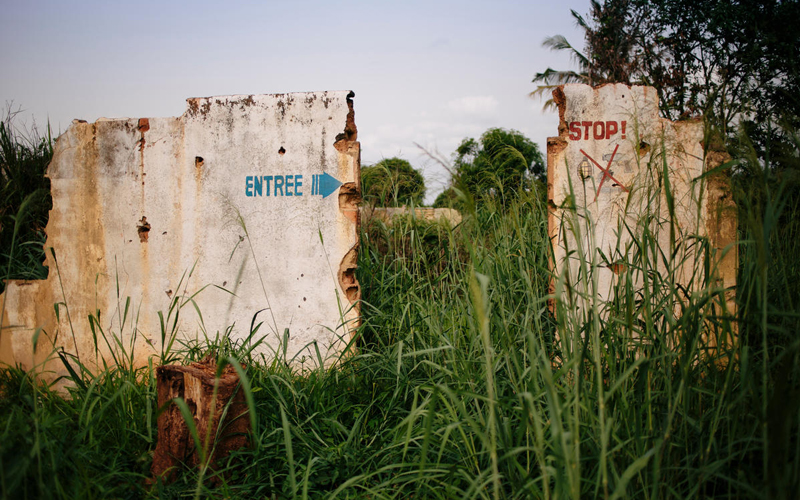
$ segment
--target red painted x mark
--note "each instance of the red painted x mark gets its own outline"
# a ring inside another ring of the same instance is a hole
[[[611,175],[610,168],[613,161],[616,153],[619,147],[619,144],[617,144],[605,169],[582,149],[579,151],[593,163],[603,172],[603,176],[597,190],[596,196],[594,201],[596,201],[598,197],[606,178],[607,177],[611,179],[617,184],[614,185],[621,187],[626,193],[629,190],[620,182]]]

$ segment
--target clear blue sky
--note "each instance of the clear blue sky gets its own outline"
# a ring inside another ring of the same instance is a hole
[[[573,24],[570,8],[586,16],[590,0],[542,1],[469,0],[453,1],[249,1],[212,2],[90,1],[83,2],[2,0],[0,68],[0,103],[22,109],[16,125],[36,123],[40,128],[49,120],[55,131],[65,130],[74,117],[92,121],[100,117],[153,117],[182,115],[187,97],[348,89],[356,92],[355,109],[364,166],[390,156],[403,156],[425,174],[430,202],[447,182],[447,172],[418,149],[415,143],[449,158],[463,137],[476,137],[489,127],[517,128],[544,148],[547,135],[556,135],[556,114],[541,112],[541,102],[528,98],[533,75],[549,66],[571,68],[566,56],[543,49],[540,42],[548,35],[563,34],[578,47],[583,47],[582,33]]]

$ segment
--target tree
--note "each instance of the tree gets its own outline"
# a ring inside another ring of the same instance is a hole
[[[464,204],[462,199],[454,186],[448,186],[443,192],[438,195],[433,204],[433,208],[452,208],[460,211],[464,211]]]
[[[598,49],[609,36],[599,35],[605,15],[615,8],[624,19],[623,31],[631,43],[626,56],[632,65],[628,82],[652,85],[658,90],[662,115],[673,120],[703,115],[710,134],[737,156],[742,154],[738,132],[744,129],[762,161],[767,162],[767,149],[772,150],[772,160],[776,160],[775,152],[793,148],[791,131],[800,127],[800,50],[800,32],[795,28],[800,21],[800,2],[796,0],[606,0],[594,16],[599,22],[587,36],[587,48],[598,65],[608,65],[613,59]]]
[[[381,161],[371,166],[366,166],[361,169],[362,191],[364,200],[374,205],[385,206],[421,205],[426,191],[424,179],[420,172],[413,168],[409,162],[401,158],[393,157]]]
[[[592,0],[589,23],[573,11],[573,15],[584,30],[586,44],[579,74],[583,82],[592,85],[614,82],[654,86],[658,90],[662,115],[673,120],[703,115],[709,127],[724,138],[732,139],[735,125],[753,119],[760,125],[789,121],[795,123],[800,115],[800,76],[800,32],[795,28],[800,20],[800,2],[796,0],[606,0],[602,2]],[[533,82],[548,83],[545,74],[558,75],[562,73],[549,69],[537,75]],[[572,46],[567,43],[554,44],[551,37],[545,40],[545,46],[561,50]],[[531,95],[541,95],[549,89],[541,84]],[[570,83],[562,79],[553,83]]]
[[[577,71],[571,70],[555,70],[549,67],[543,72],[536,74],[532,82],[541,84],[528,95],[534,98],[542,98],[552,95],[552,89],[565,84],[574,83],[591,84],[587,70],[589,61],[586,55],[569,43],[564,35],[554,35],[547,38],[542,42],[542,46],[556,51],[566,51],[579,68]],[[577,25],[585,30],[589,29],[587,24],[583,17],[574,10],[571,10],[571,14],[575,20]],[[556,111],[556,103],[550,96],[544,103],[544,110]]]
[[[532,82],[540,84],[529,96],[541,98],[550,94],[555,87],[571,83],[582,83],[594,86],[609,83],[646,84],[640,64],[642,53],[651,53],[653,46],[644,51],[638,44],[647,39],[646,35],[652,28],[651,13],[647,6],[647,0],[607,0],[601,3],[597,0],[591,0],[590,21],[588,22],[579,14],[572,9],[571,14],[577,24],[584,32],[585,48],[582,52],[571,45],[562,34],[546,37],[541,45],[552,50],[567,51],[571,59],[578,64],[578,71],[560,71],[549,68],[542,73],[537,73]],[[544,109],[556,110],[552,98],[545,102]],[[664,54],[659,50],[658,55]]]
[[[631,7],[632,0],[613,0],[600,3],[596,0],[591,0],[591,23],[586,21],[576,10],[570,10],[577,26],[583,30],[586,46],[584,53],[577,49],[562,35],[556,35],[545,38],[541,45],[551,50],[565,51],[570,55],[570,59],[578,65],[578,71],[547,68],[543,73],[537,73],[532,82],[540,84],[529,96],[541,98],[550,95],[555,87],[571,83],[581,83],[594,86],[609,82],[630,83],[636,71],[635,59],[630,56],[634,50],[634,36],[631,31],[638,33],[639,28],[646,19],[639,19],[640,11],[634,16]],[[555,110],[556,106],[551,97],[544,104],[544,110]]]
[[[520,191],[529,189],[532,181],[543,178],[545,173],[543,157],[537,145],[518,131],[499,128],[490,128],[479,139],[465,138],[456,150],[455,155],[453,177],[450,188],[440,195],[434,206],[453,206],[456,198],[455,187],[467,190],[477,199],[498,195],[503,201],[513,199]]]

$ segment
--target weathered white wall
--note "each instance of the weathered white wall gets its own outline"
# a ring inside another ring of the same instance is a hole
[[[231,338],[240,341],[247,337],[253,317],[260,310],[256,323],[263,322],[257,336],[268,336],[259,351],[271,358],[289,328],[288,358],[306,366],[314,365],[316,343],[327,365],[341,352],[357,322],[359,291],[354,275],[357,248],[360,156],[350,92],[321,92],[292,94],[235,96],[189,99],[187,112],[177,118],[99,120],[95,123],[76,122],[58,139],[49,172],[53,197],[46,248],[53,247],[58,265],[48,252],[49,280],[8,289],[7,317],[17,323],[9,335],[15,360],[27,364],[22,355],[30,351],[31,331],[44,324],[48,337],[86,362],[95,362],[95,343],[88,317],[99,313],[99,324],[106,333],[118,335],[139,364],[162,349],[162,331],[158,310],[166,320],[175,297],[182,305],[177,326],[180,339],[204,339],[232,327]],[[67,303],[61,307],[60,322],[54,317],[53,302]],[[321,190],[316,187],[315,176],[324,176]],[[48,304],[33,313],[33,303]],[[254,177],[262,179],[259,196]],[[109,354],[103,340],[99,354]],[[270,192],[267,196],[265,176],[269,178]],[[167,330],[176,316],[173,309]],[[277,176],[282,189],[276,191]]]
[[[572,288],[572,292],[588,292],[592,301],[595,297],[604,302],[612,296],[614,285],[625,272],[635,250],[631,234],[640,235],[645,226],[655,233],[659,250],[667,256],[674,255],[674,281],[688,287],[699,285],[704,278],[725,287],[735,287],[737,260],[736,247],[736,213],[730,195],[729,183],[723,174],[703,177],[704,172],[721,164],[725,155],[704,150],[704,126],[701,120],[674,122],[659,117],[658,98],[654,88],[610,84],[594,88],[584,85],[565,85],[554,92],[560,115],[559,136],[548,138],[548,195],[551,205],[549,229],[554,248],[555,268],[561,277],[552,285]],[[696,274],[698,241],[694,237],[709,238],[715,258],[710,269],[711,276]],[[581,261],[588,263],[597,284],[581,277]],[[668,181],[675,213],[670,213],[666,185]],[[653,268],[666,271],[663,262]]]

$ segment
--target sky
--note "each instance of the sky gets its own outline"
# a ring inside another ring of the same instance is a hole
[[[530,82],[536,73],[550,67],[565,69],[574,67],[566,54],[549,51],[540,45],[546,36],[561,34],[578,47],[583,47],[583,34],[575,25],[569,9],[586,16],[590,0],[566,0],[559,2],[498,0],[422,1],[227,1],[78,1],[0,0],[0,69],[0,104],[3,112],[19,111],[14,123],[21,128],[50,124],[55,133],[66,130],[74,117],[92,122],[99,118],[181,116],[187,98],[239,94],[262,94],[330,90],[354,90],[355,119],[362,148],[362,167],[396,155],[408,161],[426,177],[428,204],[444,189],[450,176],[437,158],[448,161],[464,137],[478,137],[490,127],[520,130],[545,152],[546,138],[557,134],[557,114],[542,111],[542,102],[527,96],[536,86]]]

